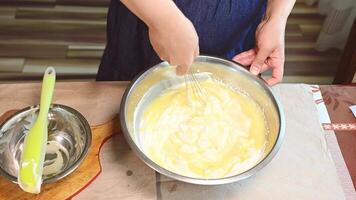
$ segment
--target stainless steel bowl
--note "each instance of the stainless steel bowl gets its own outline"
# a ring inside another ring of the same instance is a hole
[[[48,140],[45,158],[45,166],[43,176],[43,183],[49,183],[57,181],[65,177],[74,171],[80,164],[86,156],[91,143],[91,130],[89,125],[85,118],[80,113],[73,109],[64,105],[52,104],[48,116],[49,123],[48,126]],[[17,182],[17,176],[19,168],[19,164],[25,135],[27,133],[37,117],[39,110],[39,106],[33,106],[24,109],[16,113],[4,122],[0,127],[0,174],[13,182]]]
[[[142,112],[148,104],[164,90],[175,85],[183,82],[184,78],[178,78],[175,74],[175,69],[166,62],[161,63],[151,68],[140,75],[132,81],[123,96],[120,109],[120,116],[121,126],[127,141],[131,147],[144,162],[159,173],[178,180],[195,184],[210,185],[224,184],[241,180],[251,176],[257,172],[273,159],[281,145],[284,136],[285,126],[285,120],[283,111],[280,104],[269,87],[260,79],[252,75],[238,63],[214,57],[206,56],[199,56],[190,68],[195,72],[203,74],[209,73],[214,77],[236,88],[242,89],[260,105],[266,116],[269,132],[267,137],[268,141],[263,158],[260,162],[250,169],[242,173],[233,176],[216,179],[202,179],[189,177],[174,173],[160,166],[150,159],[141,148],[140,139],[138,131],[138,127]]]

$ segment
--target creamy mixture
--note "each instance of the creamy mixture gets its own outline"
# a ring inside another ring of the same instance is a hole
[[[59,172],[60,172],[64,165],[65,164],[64,161],[65,160],[69,159],[69,155],[67,149],[66,149],[60,144],[56,141],[48,141],[46,148],[46,156],[50,155],[50,158],[48,158],[44,161],[44,165],[43,174],[45,176],[56,174]]]
[[[201,86],[206,93],[201,100],[191,92],[191,85],[187,87],[184,83],[165,91],[151,102],[144,111],[143,119],[140,125],[140,129],[141,145],[151,159],[161,166],[169,170],[182,175],[198,178],[220,178],[240,173],[249,169],[262,159],[263,153],[266,143],[267,128],[265,122],[264,115],[261,109],[253,100],[243,93],[234,90],[222,83],[210,79],[199,82]]]

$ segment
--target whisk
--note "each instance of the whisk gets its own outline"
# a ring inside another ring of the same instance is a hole
[[[184,74],[186,88],[188,96],[190,93],[192,98],[192,99],[196,100],[200,102],[204,102],[206,100],[207,94],[206,90],[203,88],[199,80],[195,74],[190,70],[189,71],[185,76]]]

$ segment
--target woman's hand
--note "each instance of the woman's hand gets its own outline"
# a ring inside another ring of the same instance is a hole
[[[272,77],[266,80],[269,85],[273,85],[281,81],[283,76],[285,55],[284,52],[285,47],[284,40],[285,30],[287,19],[294,5],[296,0],[268,0],[265,18],[258,26],[256,32],[256,48],[241,53],[232,58],[236,61],[244,65],[251,65],[250,69],[251,73],[256,75],[267,70],[268,69],[272,69]]]
[[[262,21],[257,28],[255,38],[256,36],[256,47],[247,51],[241,53],[236,56],[232,59],[246,66],[251,65],[250,72],[256,75],[265,71],[272,68],[272,77],[266,80],[269,85],[273,85],[281,81],[283,76],[285,56],[284,49],[285,51],[284,39],[285,31],[285,27],[286,21],[279,19],[267,19]]]
[[[193,25],[178,8],[173,1],[168,0],[121,0],[125,5],[149,27],[149,34],[150,42],[160,58],[167,61],[172,65],[177,66],[177,75],[185,74],[194,60],[199,54],[198,36]]]
[[[151,44],[161,60],[166,60],[172,65],[177,66],[176,71],[177,75],[182,75],[186,73],[194,60],[199,54],[198,36],[195,29],[193,25],[183,14],[178,13],[175,15],[171,16],[169,20],[164,21],[156,25],[149,26],[149,36]]]

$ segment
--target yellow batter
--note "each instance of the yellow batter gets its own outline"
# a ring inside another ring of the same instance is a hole
[[[265,124],[264,115],[261,109],[254,101],[244,94],[235,91],[226,85],[210,79],[200,81],[201,87],[207,92],[203,102],[195,98],[184,83],[165,91],[147,106],[144,112],[143,119],[140,125],[140,135],[143,148],[151,159],[161,166],[169,170],[182,175],[198,178],[220,178],[236,174],[247,170],[261,160],[266,141],[267,128]]]

